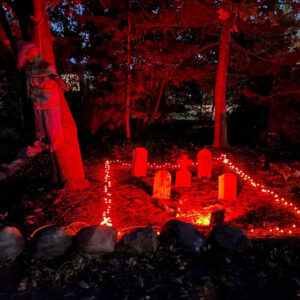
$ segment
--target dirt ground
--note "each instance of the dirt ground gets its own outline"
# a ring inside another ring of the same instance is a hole
[[[133,227],[151,225],[157,230],[166,221],[171,218],[178,218],[184,221],[193,223],[206,235],[210,229],[206,226],[202,226],[200,221],[205,211],[226,208],[226,222],[244,229],[253,240],[254,246],[252,251],[245,253],[230,253],[213,249],[205,253],[190,256],[175,254],[159,249],[157,253],[138,256],[117,253],[103,257],[96,257],[79,254],[73,249],[65,257],[49,262],[30,259],[30,254],[26,251],[15,261],[0,265],[0,298],[5,299],[253,299],[298,299],[300,288],[299,278],[300,246],[298,232],[299,218],[281,203],[275,203],[273,196],[261,192],[238,177],[238,195],[236,201],[230,202],[217,200],[218,175],[231,170],[220,161],[213,160],[213,174],[211,179],[196,179],[196,166],[189,168],[193,175],[192,188],[172,188],[171,198],[162,205],[152,198],[153,177],[157,168],[148,168],[147,177],[137,178],[132,177],[130,166],[120,166],[120,162],[111,164],[110,175],[112,200],[110,214],[112,224],[121,234],[128,231]],[[51,224],[66,226],[75,222],[77,230],[88,224],[99,224],[107,207],[104,200],[107,195],[104,188],[104,166],[106,159],[131,162],[132,145],[110,146],[104,154],[95,149],[86,153],[84,162],[87,176],[91,184],[88,188],[82,191],[71,191],[53,186],[50,180],[50,162],[46,152],[34,158],[16,174],[5,183],[0,183],[1,193],[0,224],[18,227],[26,239],[30,239],[31,234],[40,227]],[[228,157],[239,168],[245,171],[255,182],[263,184],[295,205],[300,206],[298,178],[289,177],[287,181],[280,170],[284,167],[281,162],[273,162],[270,167],[260,153],[241,148],[235,148],[227,152]],[[166,151],[153,145],[147,145],[149,162],[159,164],[166,162],[174,162],[185,151],[195,162],[197,153],[202,148],[189,145],[185,148],[169,147]],[[176,169],[169,168],[174,182]],[[213,156],[217,157],[222,153],[212,150]],[[276,230],[277,226],[285,231]],[[292,234],[288,234],[289,229],[293,230]]]
[[[299,220],[297,215],[280,203],[274,203],[272,195],[263,193],[238,176],[237,201],[226,201],[218,200],[218,176],[226,172],[234,172],[220,160],[215,159],[221,156],[219,152],[212,150],[213,158],[212,179],[197,179],[197,166],[189,167],[192,174],[192,188],[174,188],[175,175],[179,168],[169,168],[172,178],[172,190],[170,199],[161,203],[152,198],[153,180],[155,172],[162,168],[157,166],[167,162],[175,164],[182,153],[188,153],[190,158],[196,163],[197,152],[201,148],[181,150],[175,148],[167,153],[148,153],[148,163],[157,165],[148,167],[147,176],[138,178],[132,176],[131,167],[122,165],[122,163],[131,163],[132,147],[123,148],[114,146],[110,153],[100,158],[95,153],[85,160],[85,165],[87,177],[91,185],[83,191],[70,191],[66,189],[52,189],[50,178],[49,161],[46,152],[33,160],[31,166],[25,166],[4,185],[2,191],[3,202],[7,201],[7,205],[2,208],[2,223],[17,226],[28,235],[41,226],[52,224],[65,226],[75,222],[83,222],[89,224],[100,224],[103,219],[102,214],[108,208],[104,200],[106,196],[104,189],[104,166],[105,160],[121,160],[110,164],[111,188],[111,202],[110,216],[113,224],[120,232],[135,226],[150,226],[159,227],[170,218],[177,218],[201,227],[203,223],[200,218],[209,215],[210,212],[224,208],[226,212],[226,222],[243,228],[249,235],[261,237],[270,236],[288,236],[288,229],[296,225],[293,229],[293,236],[298,234]],[[252,178],[256,183],[260,183],[295,205],[299,207],[300,201],[297,178],[286,182],[283,176],[277,172],[266,169],[263,162],[250,152],[235,149],[226,155],[234,164]],[[285,232],[276,232],[277,227]],[[13,188],[18,185],[18,189]]]

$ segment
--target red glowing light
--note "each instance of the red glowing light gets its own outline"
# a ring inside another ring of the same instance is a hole
[[[133,172],[133,176],[139,177],[144,176],[146,176],[147,170],[147,151],[145,148],[139,147],[133,151],[133,157],[132,162],[133,160],[133,166],[132,170]]]
[[[230,200],[236,200],[237,190],[237,180],[236,176],[230,173],[226,173],[220,176],[219,177],[219,192],[218,197],[219,199]]]
[[[232,170],[248,183],[251,186],[258,191],[268,194],[273,200],[276,205],[285,209],[288,209],[293,212],[299,219],[300,209],[291,202],[287,201],[284,197],[281,197],[273,191],[264,186],[263,184],[255,182],[252,178],[239,168],[237,167],[224,154],[219,157],[215,158],[215,160],[223,162],[226,166]],[[103,225],[112,226],[112,221],[110,215],[112,203],[112,183],[110,177],[111,164],[113,163],[123,167],[132,167],[132,164],[120,161],[121,160],[109,161],[105,161],[104,192],[104,202],[106,206],[102,214],[102,219],[101,224]],[[177,216],[178,218],[196,225],[205,226],[210,225],[211,213],[214,211],[206,211],[194,209],[187,210],[186,208],[182,210],[178,207]],[[248,233],[250,233],[254,236],[263,236],[272,233],[272,234],[281,235],[285,233],[290,235],[294,232],[292,229],[296,230],[296,223],[289,227],[283,228],[278,226],[273,229],[271,228],[266,229],[258,228],[251,229]],[[176,169],[180,167],[178,164],[167,163],[161,164],[147,163],[148,168],[157,169],[162,169],[166,168],[171,169]],[[197,166],[199,163],[193,163],[192,166]],[[171,182],[170,187],[171,189]]]
[[[172,181],[171,175],[168,171],[164,170],[160,170],[162,171],[158,171],[155,175],[153,189],[153,198],[162,199],[169,199],[171,191],[171,179]]]

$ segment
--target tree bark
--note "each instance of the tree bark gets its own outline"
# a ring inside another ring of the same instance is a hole
[[[60,108],[62,125],[64,138],[63,142],[55,152],[55,157],[56,157],[61,175],[67,187],[73,189],[78,189],[86,187],[87,183],[85,178],[84,169],[77,136],[77,128],[63,93],[61,90],[60,101]],[[50,27],[45,4],[45,0],[33,0],[33,9],[34,13],[33,20],[33,27],[31,33],[31,41],[37,45],[44,59],[55,66],[55,61],[53,49],[53,38],[50,31]]]
[[[229,56],[230,38],[231,22],[229,17],[228,19],[224,21],[222,28],[221,33],[219,48],[219,58],[218,62],[217,75],[215,87],[215,115],[214,136],[213,147],[218,148],[224,148],[228,147],[227,134],[226,109],[226,91],[227,77]]]
[[[168,74],[168,70],[167,72],[166,70],[165,75],[161,83],[161,85],[159,93],[155,107],[153,112],[151,116],[146,124],[146,126],[142,129],[145,130],[146,128],[146,127],[150,126],[150,125],[154,119],[156,115],[162,98],[166,81],[167,81]]]
[[[131,0],[129,0],[128,24],[127,35],[127,66],[126,95],[126,110],[125,114],[126,132],[126,138],[130,140],[131,139],[130,120],[130,103],[131,83]]]

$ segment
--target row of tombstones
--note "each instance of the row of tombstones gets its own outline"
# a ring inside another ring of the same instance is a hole
[[[172,178],[170,173],[166,170],[161,170],[156,173],[154,177],[153,194],[152,198],[157,198],[170,199]],[[232,200],[236,200],[237,188],[237,177],[231,173],[226,173],[219,176],[218,195],[218,199]],[[176,172],[175,183],[175,187],[191,187],[192,174],[188,169],[188,167],[193,165],[193,161],[188,159],[188,155],[182,155],[182,158],[177,161],[177,164],[180,165],[180,169]],[[197,157],[198,166],[197,173],[197,178],[211,178],[212,172],[212,155],[210,151],[206,149],[203,149],[198,152]],[[146,176],[147,170],[147,149],[140,147],[133,150],[133,169],[132,167],[133,176],[138,177]]]

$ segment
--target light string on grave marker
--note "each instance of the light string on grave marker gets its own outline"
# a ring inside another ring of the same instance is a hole
[[[222,162],[231,169],[244,180],[259,191],[266,193],[272,196],[275,203],[281,205],[283,209],[289,208],[298,218],[300,215],[300,209],[295,205],[268,188],[264,184],[256,183],[252,178],[239,168],[234,165],[232,161],[227,158],[226,154],[221,154],[220,156],[212,159]],[[132,167],[132,163],[128,163],[120,160],[116,160],[108,161],[108,159],[105,163],[105,196],[104,200],[107,205],[107,209],[103,213],[103,220],[100,225],[112,226],[112,222],[110,216],[109,217],[111,206],[111,194],[110,190],[111,186],[110,175],[110,164],[118,164],[123,167]],[[172,168],[179,168],[180,165],[172,163],[167,163],[162,164],[152,163],[147,163],[148,167],[153,169]],[[277,226],[273,229],[267,230],[272,234],[288,233],[290,235],[296,230],[296,226],[297,225],[293,224],[290,229],[284,229]],[[250,231],[252,234],[257,230],[252,228]],[[192,164],[197,167],[198,163],[197,162]]]
[[[104,201],[106,206],[106,210],[103,211],[102,216],[102,222],[99,224],[102,225],[112,226],[112,221],[110,217],[110,213],[112,201],[111,196],[111,189],[110,170],[110,162],[111,161],[107,160],[105,162],[105,168],[104,173],[105,171],[104,182]]]

